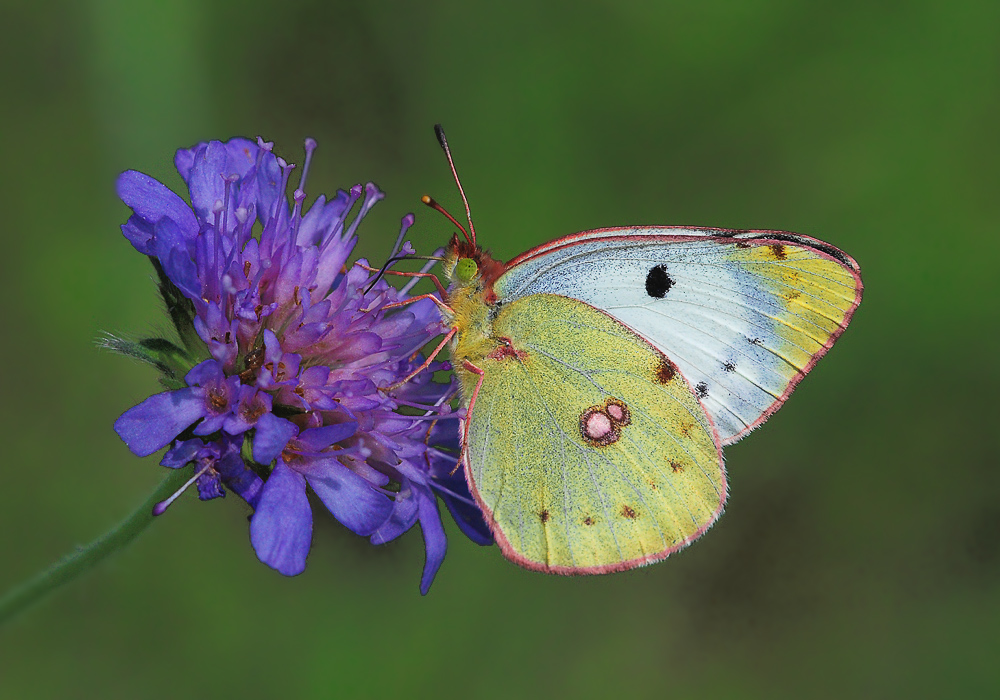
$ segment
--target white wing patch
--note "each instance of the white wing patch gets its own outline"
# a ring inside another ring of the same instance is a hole
[[[532,294],[551,293],[575,298],[609,313],[648,340],[673,361],[692,386],[713,421],[722,444],[734,443],[778,409],[802,377],[842,333],[861,298],[862,285],[856,262],[836,248],[804,236],[772,231],[737,232],[715,229],[661,228],[637,228],[591,231],[561,239],[519,256],[493,286],[501,304]]]

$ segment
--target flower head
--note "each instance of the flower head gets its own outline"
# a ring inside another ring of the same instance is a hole
[[[294,166],[275,156],[269,143],[236,138],[226,143],[214,141],[178,151],[174,163],[189,188],[191,205],[154,178],[130,170],[118,179],[118,195],[134,211],[121,230],[136,249],[152,258],[162,293],[181,344],[160,338],[133,342],[109,336],[106,346],[156,365],[168,390],[150,397],[118,418],[114,429],[133,452],[144,457],[170,445],[161,464],[174,469],[194,464],[193,480],[203,501],[235,492],[253,507],[249,537],[260,560],[286,575],[301,573],[311,544],[312,516],[307,489],[346,527],[378,544],[391,540],[420,522],[427,556],[420,590],[426,593],[443,558],[446,544],[436,498],[441,497],[465,534],[483,545],[493,541],[460,475],[455,477],[456,421],[450,407],[455,387],[431,379],[446,363],[437,363],[389,391],[421,365],[420,349],[441,331],[440,318],[431,300],[386,309],[407,298],[405,293],[373,277],[364,260],[347,267],[361,220],[384,195],[371,183],[315,200],[304,213],[305,183],[316,142],[307,139],[305,165],[290,203],[285,195]],[[410,214],[403,219],[400,241],[414,220]]]

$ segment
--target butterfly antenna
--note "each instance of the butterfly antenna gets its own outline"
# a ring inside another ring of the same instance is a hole
[[[448,160],[454,178],[462,198],[466,211],[471,235],[466,238],[471,238],[470,242],[474,245],[476,244],[476,237],[474,227],[471,216],[471,211],[465,194],[458,176],[443,128],[440,123],[434,126],[435,133],[440,145],[444,151]]]
[[[474,242],[464,227],[441,205],[428,195],[421,196],[421,201],[426,205],[438,212],[442,214],[451,222],[461,230],[466,240],[472,243]]]
[[[366,296],[386,273],[391,265],[398,261],[408,259],[408,256],[401,256],[399,257],[390,257],[379,270],[377,274],[371,283],[363,292],[362,297]]]

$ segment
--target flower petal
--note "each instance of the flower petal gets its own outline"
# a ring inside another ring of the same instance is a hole
[[[371,536],[370,541],[376,545],[381,545],[394,539],[409,530],[417,520],[419,506],[417,498],[412,493],[405,497],[396,497],[391,515]]]
[[[298,428],[288,420],[280,418],[271,413],[266,413],[258,419],[252,447],[253,458],[257,463],[267,465],[276,459],[290,439],[298,433]]]
[[[313,451],[319,451],[333,444],[346,439],[354,435],[358,426],[357,422],[347,422],[305,430],[298,436],[298,440]]]
[[[184,248],[176,247],[170,249],[164,256],[160,256],[160,260],[168,277],[189,299],[196,300],[200,298],[202,293],[202,283],[197,274],[197,268],[188,251]],[[158,232],[163,227],[159,225],[155,228]]]
[[[221,383],[225,378],[221,368],[216,360],[210,359],[203,361],[191,369],[185,376],[185,382],[190,386],[203,386],[213,383]]]
[[[245,466],[239,446],[243,443],[241,438],[231,438],[227,441],[229,447],[222,457],[215,465],[227,486],[246,501],[252,507],[256,507],[258,499],[264,483],[258,475]]]
[[[182,442],[176,442],[165,454],[159,465],[171,468],[180,468],[185,466],[194,460],[199,450],[204,447],[204,442],[199,439],[193,439]]]
[[[123,234],[136,250],[145,255],[155,255],[156,251],[156,238],[154,234],[154,225],[147,221],[136,215],[132,215],[125,224],[120,227]]]
[[[304,570],[307,555],[311,546],[312,516],[307,497],[304,478],[279,461],[277,465],[265,483],[250,524],[251,542],[260,561],[287,576],[297,575]]]
[[[426,559],[420,586],[421,594],[426,595],[445,557],[447,546],[447,540],[434,495],[428,487],[421,485],[413,484],[414,491],[417,496],[419,508],[419,520],[425,544]]]
[[[483,546],[491,546],[494,542],[492,534],[485,522],[481,512],[477,506],[460,501],[444,493],[442,499],[459,528],[466,537],[476,544]]]
[[[225,497],[225,492],[222,486],[222,481],[219,473],[209,470],[197,478],[196,485],[200,500],[210,500],[221,497]]]
[[[213,209],[216,203],[225,199],[225,178],[234,175],[241,181],[254,166],[258,147],[246,139],[235,138],[227,142],[213,141],[195,147],[185,179],[189,187],[193,206],[203,220],[211,220]],[[188,157],[184,156],[182,165],[186,166]],[[230,203],[233,207],[235,203],[231,197]]]
[[[494,541],[491,533],[484,519],[481,511],[474,501],[463,474],[460,470],[455,475],[435,479],[435,482],[441,484],[446,490],[439,491],[439,495],[444,502],[454,520],[464,535],[477,544],[484,546],[492,545]]]
[[[368,481],[348,469],[335,459],[315,460],[302,470],[309,484],[337,520],[357,534],[367,536],[376,531],[392,513],[393,501],[383,494],[375,490]]]
[[[133,210],[138,217],[152,224],[165,218],[175,222],[181,230],[191,238],[197,235],[199,228],[198,222],[194,214],[182,198],[154,178],[136,171],[129,170],[122,173],[117,180],[117,192],[122,201]]]
[[[148,456],[170,443],[180,432],[205,415],[204,400],[200,389],[188,388],[154,395],[122,414],[115,422],[114,429],[133,453],[139,456]]]

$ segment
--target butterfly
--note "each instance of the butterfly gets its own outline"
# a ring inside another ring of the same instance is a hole
[[[429,196],[423,202],[443,213],[465,236],[453,235],[441,261],[447,287],[430,274],[439,292],[412,298],[431,298],[439,305],[448,330],[424,367],[448,344],[464,402],[461,461],[470,490],[505,557],[529,569],[558,574],[594,574],[626,570],[662,559],[700,537],[721,515],[728,493],[722,447],[735,443],[773,414],[846,328],[861,299],[863,286],[857,262],[834,246],[803,235],[778,231],[680,227],[628,227],[591,230],[560,238],[501,264],[477,244],[472,217],[441,125],[434,127],[467,210],[468,231]]]

